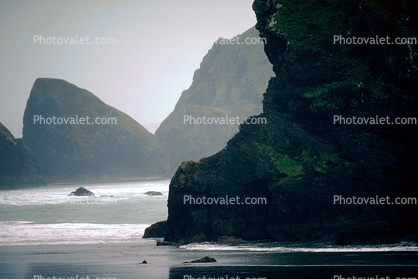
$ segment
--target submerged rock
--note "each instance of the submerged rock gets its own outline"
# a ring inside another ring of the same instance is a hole
[[[77,190],[70,193],[69,196],[94,196],[96,195],[92,192],[88,190],[83,187],[79,187]]]
[[[163,195],[161,192],[155,191],[149,191],[145,193],[145,195],[154,196],[158,196]]]
[[[169,241],[158,241],[157,244],[157,246],[178,246],[178,243]]]

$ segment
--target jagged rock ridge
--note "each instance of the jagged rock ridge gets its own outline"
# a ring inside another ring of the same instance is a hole
[[[101,181],[125,179],[138,177],[166,175],[168,168],[168,158],[155,137],[142,126],[126,114],[106,104],[89,92],[63,80],[46,78],[40,78],[35,81],[28,100],[24,116],[23,138],[27,145],[36,155],[42,175],[49,181]],[[61,124],[42,124],[56,116],[56,123],[61,117]],[[44,118],[45,122],[40,122],[40,115]],[[71,121],[78,121],[79,124],[71,124]],[[80,120],[89,117],[89,125],[86,120]],[[66,118],[69,124],[62,123]],[[104,119],[104,125],[99,123]],[[96,125],[96,118],[100,119]]]
[[[223,148],[228,140],[238,131],[238,124],[226,125],[195,125],[190,122],[184,122],[184,116],[190,116],[196,119],[200,117],[221,118],[230,117],[234,118],[238,116],[240,122],[252,115],[256,115],[262,111],[262,95],[267,85],[269,79],[273,74],[271,65],[268,61],[261,44],[244,44],[247,38],[252,39],[255,43],[259,37],[258,31],[253,27],[234,39],[232,45],[225,39],[218,40],[203,59],[199,69],[195,72],[192,85],[183,92],[174,110],[162,123],[155,134],[170,157],[170,166],[173,173],[180,163],[187,160],[196,160],[213,154]]]

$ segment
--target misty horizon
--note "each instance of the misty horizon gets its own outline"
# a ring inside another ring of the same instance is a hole
[[[62,79],[91,92],[109,105],[123,111],[153,133],[161,122],[171,113],[182,92],[190,87],[194,73],[213,44],[221,37],[232,38],[251,28],[256,22],[251,0],[244,1],[212,2],[195,1],[192,5],[185,1],[155,1],[151,3],[143,1],[135,1],[104,3],[100,1],[85,3],[52,3],[48,1],[41,1],[36,4],[17,2],[5,2],[0,5],[0,21],[3,27],[0,33],[6,51],[1,60],[1,75],[4,79],[1,86],[0,103],[0,120],[17,139],[22,136],[23,114],[32,86],[37,78],[53,78]],[[102,43],[99,39],[109,39]]]

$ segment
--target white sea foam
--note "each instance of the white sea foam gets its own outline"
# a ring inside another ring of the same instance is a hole
[[[68,196],[71,192],[76,190],[80,185],[63,186],[53,185],[39,188],[23,189],[8,191],[4,191],[0,192],[0,205],[13,205],[20,206],[25,205],[66,204],[77,201],[89,200],[93,204],[115,203],[116,202],[133,198],[147,198],[151,196],[144,195],[147,191],[158,191],[162,193],[162,196],[152,196],[153,199],[167,199],[168,193],[168,181],[157,181],[155,182],[144,182],[128,184],[89,185],[83,186],[94,193],[95,197],[82,197]]]
[[[315,247],[309,247],[309,244],[304,247],[299,244],[297,245],[289,245],[285,243],[272,243],[267,246],[255,243],[251,243],[237,246],[208,243],[202,243],[196,244],[196,243],[180,246],[180,248],[188,250],[198,250],[217,251],[221,250],[230,251],[240,251],[263,252],[281,252],[285,253],[294,252],[311,252],[315,253],[326,252],[375,252],[398,251],[418,251],[418,247],[417,243],[409,242],[403,242],[399,244],[385,245],[348,246],[339,246],[322,243],[315,245]]]
[[[80,185],[52,185],[44,187],[0,192],[0,246],[14,245],[73,244],[84,244],[113,243],[139,241],[148,225],[167,218],[167,209],[166,205],[169,185],[169,181],[160,181],[83,186],[97,195],[93,197],[87,197],[90,204],[86,204],[86,197],[80,197],[68,196],[69,193],[77,189]],[[417,243],[404,243],[396,245],[366,246],[335,246],[328,243],[312,244],[260,243],[246,243],[236,246],[203,243],[181,246],[182,249],[193,250],[216,250],[266,252],[362,252],[385,251],[418,251]],[[144,194],[148,191],[157,191],[162,192],[164,196],[148,196]],[[78,200],[82,203],[73,203]]]
[[[87,244],[110,243],[115,243],[137,241],[142,237],[145,229],[150,224],[118,224],[114,225],[106,224],[76,223],[40,224],[23,221],[6,221],[0,223],[0,246],[17,245],[44,245]]]
[[[167,218],[167,203],[169,180],[162,181],[93,185],[82,185],[87,189],[93,192],[97,196],[87,197],[68,196],[71,192],[77,189],[80,185],[50,185],[45,187],[4,191],[0,191],[0,246],[13,245],[71,244],[108,243],[138,241],[142,236],[146,227],[153,223]],[[162,192],[163,196],[149,196],[144,194],[148,191],[157,191]]]

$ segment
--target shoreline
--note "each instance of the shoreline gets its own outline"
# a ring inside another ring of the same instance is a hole
[[[229,279],[239,276],[241,279],[250,276],[249,278],[334,278],[330,275],[359,276],[363,274],[388,274],[402,270],[410,275],[418,275],[418,251],[402,252],[261,252],[229,250],[191,250],[167,246],[155,246],[155,238],[136,242],[103,244],[73,245],[62,245],[0,246],[0,278],[37,278],[36,275],[40,275],[44,278],[55,276],[74,276],[96,278],[114,278],[118,279],[143,278],[154,278],[189,279],[201,276],[216,278],[228,275]],[[215,258],[218,262],[193,264],[184,262],[205,257],[209,256]],[[148,264],[141,264],[145,260]],[[316,273],[320,277],[313,277]]]

